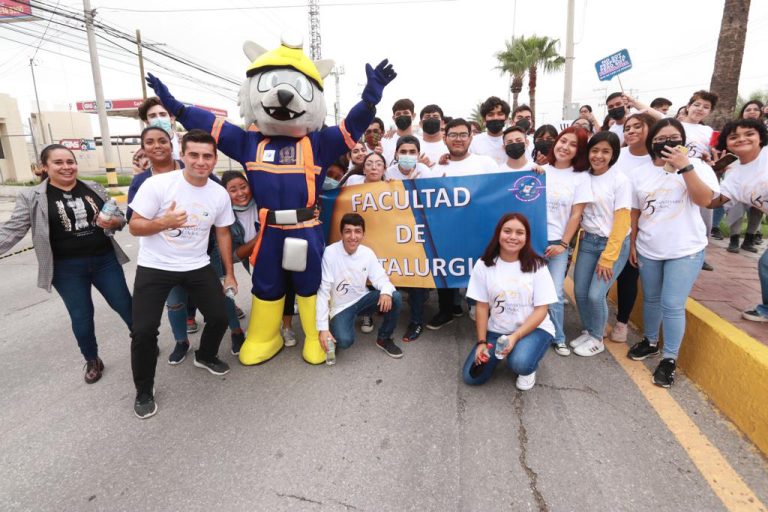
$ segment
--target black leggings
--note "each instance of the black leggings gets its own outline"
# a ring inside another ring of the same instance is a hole
[[[639,270],[627,261],[624,268],[617,278],[617,303],[618,301],[617,321],[623,323],[628,323],[630,315],[635,303],[638,291]]]

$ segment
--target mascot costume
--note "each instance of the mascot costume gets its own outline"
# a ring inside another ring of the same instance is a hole
[[[149,74],[146,80],[167,109],[187,129],[202,129],[212,134],[222,152],[243,165],[259,211],[260,232],[250,260],[252,265],[252,305],[246,339],[239,354],[240,362],[245,365],[259,364],[275,356],[284,347],[279,328],[283,312],[286,280],[291,279],[296,293],[300,318],[305,336],[302,357],[311,365],[325,362],[325,354],[319,342],[316,326],[316,295],[321,279],[321,262],[324,245],[323,231],[315,211],[327,167],[354,146],[372,121],[385,86],[397,76],[387,59],[374,68],[366,64],[367,83],[362,93],[362,100],[354,106],[339,126],[324,127],[326,108],[323,93],[323,77],[329,74],[333,65],[332,61],[312,61],[303,53],[301,39],[283,37],[279,48],[268,51],[251,42],[244,43],[244,51],[250,62],[239,96],[240,112],[247,126],[255,125],[256,130],[244,130],[205,110],[185,105],[175,99],[159,79]]]

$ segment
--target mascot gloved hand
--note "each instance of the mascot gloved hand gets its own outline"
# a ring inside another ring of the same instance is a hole
[[[311,61],[303,51],[301,38],[283,37],[281,47],[269,51],[251,42],[244,43],[244,50],[250,62],[239,95],[240,112],[246,127],[255,126],[257,130],[244,130],[205,110],[183,104],[175,99],[159,79],[149,74],[147,81],[166,107],[186,129],[202,129],[212,134],[222,152],[243,165],[259,212],[260,231],[250,260],[252,268],[252,305],[247,336],[239,355],[242,365],[260,364],[275,356],[283,347],[280,329],[287,283],[291,283],[295,292],[305,340],[302,355],[307,363],[318,364],[325,362],[325,354],[319,342],[316,324],[316,295],[321,279],[321,264],[324,242],[322,227],[314,212],[327,167],[353,147],[372,121],[384,89],[397,75],[386,59],[374,68],[366,64],[367,83],[360,102],[353,106],[338,126],[323,127],[326,116],[323,81],[333,67],[332,60]]]

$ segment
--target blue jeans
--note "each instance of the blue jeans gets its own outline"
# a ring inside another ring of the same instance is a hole
[[[541,328],[537,328],[517,342],[506,358],[507,365],[511,371],[517,375],[529,375],[536,371],[539,363],[545,354],[553,339],[551,334]],[[462,373],[464,383],[471,385],[481,385],[489,380],[500,360],[494,356],[496,341],[502,334],[487,331],[487,342],[492,346],[488,348],[490,357],[488,362],[483,365],[475,372],[470,373],[474,365],[476,345],[473,346],[465,362]]]
[[[713,228],[719,228],[722,220],[725,216],[725,209],[721,206],[713,210]]]
[[[762,298],[762,304],[757,305],[756,310],[762,317],[768,318],[768,249],[766,249],[759,259],[758,266],[758,270],[761,288]]]
[[[236,305],[234,300],[227,297],[225,297],[225,308],[227,316],[228,326],[231,331],[233,331],[241,328],[235,307]],[[210,253],[211,265],[220,279],[224,277],[224,270],[219,251],[217,247]]]
[[[560,344],[565,343],[564,324],[564,283],[567,271],[569,250],[565,249],[561,254],[548,259],[547,265],[556,289],[558,300],[557,302],[549,305],[549,315],[555,327],[555,336],[553,340],[553,344]],[[555,241],[549,241],[547,245],[560,245],[560,240]]]
[[[600,257],[609,238],[600,236],[587,232],[580,241],[577,259],[574,268],[574,293],[583,329],[587,330],[590,335],[598,340],[602,340],[605,326],[609,313],[606,296],[607,292],[624,267],[629,256],[629,237],[625,238],[618,258],[612,267],[613,277],[609,282],[598,277],[595,271]]]
[[[653,344],[658,342],[660,328],[663,324],[664,345],[663,350],[663,357],[676,359],[685,331],[685,304],[694,283],[699,275],[704,258],[704,250],[693,254],[672,260],[653,260],[638,254],[640,277],[643,288],[644,300],[643,320],[644,324],[644,336]]]
[[[187,332],[187,314],[188,295],[185,289],[180,286],[174,286],[168,296],[166,302],[167,314],[169,322],[174,338],[177,343],[187,341],[188,337]]]
[[[118,313],[130,330],[132,326],[132,299],[128,289],[122,267],[117,260],[114,251],[110,251],[103,255],[60,260],[55,260],[52,284],[62,298],[69,313],[73,332],[81,352],[86,360],[92,360],[98,357],[98,348],[95,334],[94,319],[94,309],[90,288],[94,286],[102,295],[112,309]]]
[[[408,292],[410,311],[410,323],[422,325],[424,324],[423,314],[424,312],[424,307],[428,297],[429,289],[421,288],[402,288]]]
[[[378,309],[378,302],[380,294],[379,290],[372,290],[355,303],[338,313],[330,319],[330,331],[336,342],[338,348],[345,349],[350,347],[355,342],[355,320],[358,315],[365,315],[374,314]],[[401,297],[399,291],[394,291],[392,298],[392,306],[389,312],[384,314],[382,323],[377,334],[378,339],[390,339],[396,326],[401,306]]]

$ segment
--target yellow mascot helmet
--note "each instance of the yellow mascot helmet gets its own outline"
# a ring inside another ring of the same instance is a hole
[[[262,54],[254,59],[246,70],[247,77],[251,77],[260,72],[275,68],[283,68],[287,67],[292,68],[308,77],[316,83],[322,92],[323,88],[323,79],[320,72],[315,64],[303,51],[303,43],[300,38],[293,40],[292,38],[283,36],[280,47]]]

